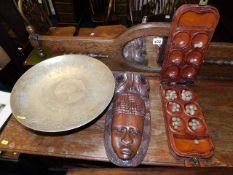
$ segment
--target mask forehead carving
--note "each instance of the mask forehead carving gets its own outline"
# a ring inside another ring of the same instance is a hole
[[[145,114],[145,107],[144,102],[140,96],[138,94],[129,92],[127,93],[122,93],[122,94],[117,96],[114,105],[114,114],[122,114],[135,116],[139,116],[143,117]]]

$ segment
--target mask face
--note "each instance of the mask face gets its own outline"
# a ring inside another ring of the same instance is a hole
[[[126,160],[130,160],[136,155],[138,150],[141,143],[144,124],[144,118],[145,108],[143,100],[137,95],[133,93],[127,93],[120,95],[116,98],[113,118],[112,125],[111,138],[112,136],[112,146],[119,159]]]

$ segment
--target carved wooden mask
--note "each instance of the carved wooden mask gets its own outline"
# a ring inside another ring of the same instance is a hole
[[[115,100],[113,109],[114,111],[113,117],[111,134],[112,140],[112,146],[115,152],[120,159],[127,160],[131,160],[136,154],[141,142],[142,138],[143,129],[144,123],[145,107],[144,102],[140,96],[138,94],[129,92],[127,93],[123,93],[117,96]]]
[[[105,147],[108,158],[115,164],[119,166],[136,166],[140,164],[145,156],[148,146],[150,138],[150,123],[149,100],[149,84],[145,77],[139,74],[135,73],[120,73],[115,73],[116,83],[115,95],[114,98],[113,103],[110,107],[109,111],[107,112],[107,116],[105,124]]]

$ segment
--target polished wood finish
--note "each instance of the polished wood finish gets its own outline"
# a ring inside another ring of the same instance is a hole
[[[104,115],[100,115],[97,120],[82,128],[71,133],[65,133],[62,135],[46,135],[39,133],[35,133],[28,130],[23,127],[12,117],[9,120],[7,124],[0,134],[0,142],[3,140],[7,140],[9,144],[0,144],[0,150],[11,151],[39,155],[45,155],[69,158],[83,159],[88,160],[108,161],[105,153],[103,141],[105,116]],[[202,110],[209,128],[215,147],[215,153],[213,157],[206,162],[206,166],[224,166],[233,167],[233,150],[232,146],[233,140],[233,123],[232,119],[233,113],[233,102],[232,98],[233,94],[233,81],[207,80],[198,80],[195,89],[198,96],[198,103],[202,106]],[[158,77],[148,77],[150,85],[150,98],[151,108],[150,106],[152,128],[151,133],[151,139],[147,154],[142,164],[153,165],[161,165],[184,166],[184,162],[175,159],[169,152],[166,133],[162,111],[162,107],[159,92],[159,87],[160,81]]]
[[[217,9],[211,6],[203,6],[186,4],[177,9],[174,15],[164,57],[161,74],[161,95],[163,107],[165,123],[168,137],[168,143],[172,153],[178,159],[185,159],[185,166],[193,166],[192,164],[201,166],[205,166],[205,162],[202,158],[210,158],[214,153],[214,146],[200,106],[197,101],[198,99],[193,89],[193,86],[208,47],[220,17]]]
[[[140,71],[144,71],[148,69],[143,69],[139,66],[131,64],[125,61],[122,52],[121,52],[126,43],[136,38],[147,36],[167,36],[169,31],[169,24],[163,23],[149,23],[147,24],[135,26],[126,31],[119,35],[114,38],[94,37],[55,37],[51,36],[39,35],[37,39],[42,42],[43,47],[49,50],[54,56],[66,53],[75,53],[90,54],[103,55],[98,57],[102,61],[109,66],[111,70]],[[154,71],[153,69],[149,71]]]
[[[141,74],[128,72],[123,73],[121,72],[115,72],[115,77],[116,83],[114,96],[113,101],[108,110],[106,114],[105,124],[104,139],[104,144],[107,156],[110,161],[119,166],[132,167],[138,166],[143,160],[147,152],[150,139],[151,125],[150,105],[149,98],[149,83],[146,77]]]
[[[211,6],[189,5],[187,4],[182,6],[178,9],[174,15],[173,20],[171,24],[171,28],[166,47],[162,69],[161,75],[162,81],[166,81],[170,82],[172,81],[177,82],[184,83],[188,81],[194,81],[196,77],[202,63],[216,27],[219,19],[219,14],[217,9]]]
[[[173,175],[193,175],[202,174],[221,175],[231,175],[233,170],[232,168],[225,169],[223,168],[187,168],[161,167],[158,167],[154,168],[139,168],[135,169],[129,168],[113,168],[102,168],[98,169],[94,168],[90,168],[86,169],[82,168],[73,169],[69,169],[66,175],[91,175],[89,174],[96,175],[101,175],[105,174],[112,175],[142,175],[140,174],[147,175]]]
[[[97,27],[93,29],[92,34],[91,32],[90,36],[95,37],[110,38],[114,38],[116,37],[127,30],[127,27],[123,25],[107,25],[103,26],[97,26]]]
[[[47,35],[58,36],[73,36],[75,34],[76,30],[77,29],[73,26],[69,26],[65,27],[50,27],[48,31]]]
[[[89,35],[74,37],[63,37],[51,36],[39,35],[38,40],[49,53],[48,55],[53,56],[72,53],[92,54],[109,66],[111,70],[122,71],[133,71],[153,73],[159,73],[161,69],[158,65],[154,67],[144,67],[132,64],[131,64],[125,60],[122,51],[123,47],[130,41],[136,38],[147,36],[168,36],[170,29],[170,23],[148,23],[134,26],[123,32],[124,28],[119,26],[115,32],[115,27],[116,26],[99,27],[93,30],[94,36]],[[207,63],[202,66],[199,76],[213,78],[233,79],[233,75],[231,72],[233,71],[233,67],[230,66],[233,59],[233,43],[211,42],[206,54],[205,59]],[[155,49],[151,49],[148,52],[150,58],[157,59],[156,53]],[[34,61],[28,60],[26,64],[34,64],[42,60],[40,58],[38,61]],[[218,66],[219,60],[221,64],[222,63],[227,63],[222,66]],[[35,42],[36,38],[31,38],[31,43]],[[150,45],[151,48],[155,47],[154,45]],[[114,33],[109,31],[114,31]],[[120,31],[124,33],[118,32]]]
[[[214,146],[206,123],[202,112],[201,107],[198,103],[198,99],[196,94],[194,91],[192,86],[184,85],[167,85],[161,84],[161,95],[163,107],[165,122],[166,127],[169,140],[169,146],[175,157],[180,158],[190,158],[190,161],[194,161],[197,158],[196,163],[198,163],[200,158],[207,158],[211,157],[214,153]],[[174,97],[169,96],[169,93],[172,93],[176,96]],[[183,96],[189,92],[188,98]],[[179,107],[175,109],[172,107],[178,105]],[[194,108],[190,109],[191,105]]]

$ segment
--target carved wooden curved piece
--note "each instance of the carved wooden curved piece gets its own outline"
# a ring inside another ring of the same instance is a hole
[[[206,123],[202,111],[201,106],[199,105],[196,93],[192,87],[186,86],[177,86],[161,85],[161,94],[163,106],[166,127],[167,129],[169,144],[170,149],[173,155],[177,158],[191,158],[191,160],[196,159],[198,160],[203,158],[207,158],[211,157],[214,153],[214,146]]]
[[[84,37],[58,36],[38,35],[38,40],[42,42],[43,47],[50,51],[50,53],[54,56],[65,54],[76,53],[88,55],[95,55],[96,58],[101,59],[111,70],[116,71],[140,71],[144,70],[140,66],[133,64],[126,60],[122,52],[126,44],[133,40],[137,38],[148,36],[167,36],[169,32],[170,25],[166,23],[147,23],[145,24],[141,24],[130,28],[117,36],[113,38],[93,37]],[[158,71],[156,70],[148,70],[149,71]]]
[[[150,137],[151,121],[150,117],[149,104],[149,83],[145,77],[137,73],[129,73],[131,72],[124,73],[116,72],[114,75],[116,80],[116,84],[115,93],[114,97],[113,102],[107,112],[105,124],[105,131],[104,140],[106,153],[109,160],[113,163],[119,166],[131,167],[137,166],[141,163],[145,156],[148,148]]]
[[[209,6],[187,5],[182,5],[176,12],[173,19],[164,57],[163,68],[161,75],[162,81],[173,81],[180,82],[193,81],[196,77],[208,48],[219,19],[219,14],[216,8]]]
[[[160,67],[155,69],[151,68],[146,69],[139,66],[131,63],[125,59],[123,52],[123,48],[134,39],[143,37],[148,36],[168,36],[171,27],[170,23],[163,23],[158,22],[152,23],[140,24],[132,27],[123,32],[119,35],[113,38],[89,37],[60,36],[38,35],[38,41],[40,41],[43,47],[50,51],[51,55],[55,56],[65,54],[74,53],[81,54],[85,54],[100,59],[113,71],[132,71],[137,72],[141,71],[148,72],[160,72]],[[227,60],[231,61],[233,57],[233,45],[230,43],[215,42],[211,42],[206,54],[206,60]],[[30,36],[30,41],[33,43],[34,38]]]
[[[168,138],[168,142],[171,152],[176,158],[185,160],[185,165],[188,166],[197,166],[197,165],[201,166],[205,165],[203,159],[213,156],[214,152],[214,146],[200,106],[198,103],[197,96],[192,86],[202,63],[211,39],[219,19],[219,14],[216,8],[209,6],[187,5],[183,5],[175,13],[172,23],[171,31],[169,35],[168,42],[165,53],[165,57],[162,68],[161,75],[161,97],[163,106],[164,116]]]

